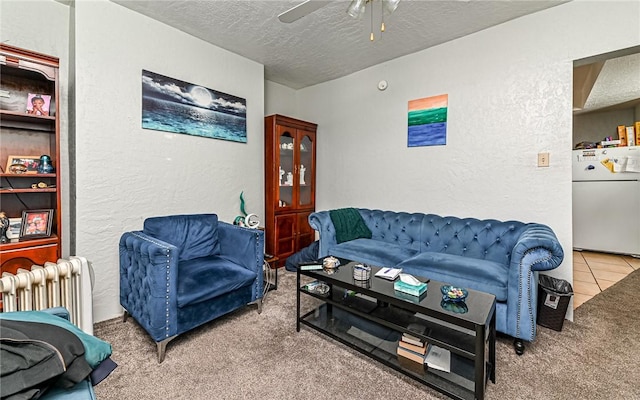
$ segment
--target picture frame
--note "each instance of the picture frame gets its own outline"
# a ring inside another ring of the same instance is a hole
[[[209,88],[205,86],[184,81],[142,69],[142,128],[147,129],[229,141],[241,143],[247,143],[247,101],[243,98]]]
[[[5,173],[14,173],[18,174],[22,173],[27,174],[37,174],[40,161],[40,156],[28,155],[8,155]],[[23,164],[26,168],[26,172],[11,172],[11,166],[15,164]]]
[[[9,218],[9,226],[7,230],[6,235],[9,240],[18,239],[19,239],[20,235],[20,229],[22,221],[22,218]]]
[[[40,209],[38,210],[23,210],[22,215],[19,240],[25,240],[49,237],[51,236],[54,209]]]
[[[40,94],[36,93],[28,93],[26,108],[27,114],[42,116],[50,116],[50,111],[51,95]]]

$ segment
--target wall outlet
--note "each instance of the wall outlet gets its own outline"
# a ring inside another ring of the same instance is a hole
[[[538,153],[538,167],[549,167],[549,153]]]

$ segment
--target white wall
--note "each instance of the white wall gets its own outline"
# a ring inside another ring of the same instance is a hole
[[[267,80],[265,80],[265,116],[276,114],[284,115],[289,117],[296,118],[298,111],[296,99],[296,90],[290,88],[286,86]]]
[[[215,212],[223,221],[232,221],[239,212],[239,194],[244,191],[247,211],[264,216],[263,152],[264,80],[263,66],[104,0],[76,2],[77,188],[77,254],[87,257],[95,269],[94,310],[96,322],[120,315],[119,296],[118,243],[122,232],[141,229],[145,217],[182,213]],[[141,129],[141,69],[147,70],[244,98],[247,102],[247,144]]]
[[[68,157],[69,127],[68,113],[69,83],[68,77],[69,73],[68,55],[69,47],[69,23],[70,11],[69,7],[50,0],[33,1],[4,0],[0,2],[0,42],[56,57],[60,60],[59,71],[61,158],[55,166],[58,172],[62,174],[61,178],[62,192],[62,252],[63,258],[69,256],[70,242],[69,206],[69,161]],[[33,34],[36,30],[40,34]]]
[[[548,224],[556,233],[565,251],[565,261],[551,275],[572,281],[572,225],[571,216],[572,80],[573,60],[640,44],[640,2],[589,2],[577,0],[545,11],[521,18],[439,46],[381,64],[340,79],[300,90],[297,95],[301,118],[318,123],[317,210],[353,206],[480,218],[513,219]],[[449,95],[447,146],[407,148],[407,101],[445,93]],[[537,152],[550,152],[550,168],[537,168]],[[377,81],[387,79],[389,86],[386,91],[377,91]],[[567,317],[572,318],[571,306]]]

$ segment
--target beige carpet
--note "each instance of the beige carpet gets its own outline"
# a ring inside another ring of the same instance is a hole
[[[295,332],[295,273],[280,273],[280,289],[268,293],[262,314],[258,315],[254,305],[182,335],[168,345],[165,362],[157,364],[156,346],[131,317],[125,324],[116,319],[96,324],[95,335],[113,344],[113,358],[119,365],[112,375],[95,388],[98,400],[149,399],[438,399],[447,397],[369,359],[339,343],[303,327],[300,333]],[[635,271],[619,283],[582,305],[575,311],[574,322],[565,321],[563,330],[558,332],[539,326],[536,341],[528,345],[524,356],[518,356],[513,352],[512,339],[498,337],[496,384],[489,383],[486,394],[487,399],[640,399],[640,374],[637,365],[640,355],[640,271]]]

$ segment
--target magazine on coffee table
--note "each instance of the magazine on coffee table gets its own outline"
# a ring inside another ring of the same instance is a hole
[[[402,269],[400,268],[382,268],[374,275],[377,277],[392,281],[396,279],[402,271]]]

